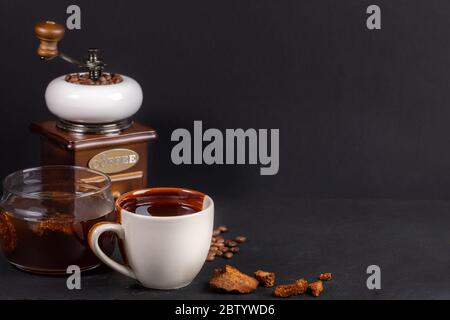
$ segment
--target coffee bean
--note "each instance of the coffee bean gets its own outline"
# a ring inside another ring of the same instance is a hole
[[[214,260],[215,259],[215,255],[213,254],[208,254],[207,259],[206,257],[206,261],[210,261],[209,262]]]
[[[226,240],[225,243],[226,246],[230,247],[234,247],[238,245],[238,243],[236,241],[232,240]]]
[[[220,226],[219,225],[218,230],[220,230],[222,232],[227,232],[228,231],[228,227],[224,225]]]
[[[225,253],[224,254],[223,256],[228,259],[232,258],[234,254],[231,252],[229,251]]]
[[[219,236],[217,237],[216,238],[216,242],[219,243],[224,243],[225,241],[225,239],[223,237]]]
[[[230,250],[231,252],[235,253],[239,252],[240,248],[239,250],[239,247],[235,246],[236,247],[231,247]]]
[[[118,74],[114,74],[114,76],[109,75],[111,74],[106,73],[102,74],[102,76],[98,79],[94,81],[94,80],[90,79],[88,74],[87,73],[83,74],[79,74],[78,73],[74,74],[70,74],[65,76],[64,80],[70,83],[73,83],[85,85],[106,85],[115,83],[119,83],[123,81],[123,77],[122,76]]]
[[[240,251],[239,245],[247,241],[247,237],[243,235],[239,235],[231,239],[226,239],[220,234],[228,232],[228,226],[222,225],[213,230],[213,235],[211,240],[211,244],[210,248],[209,255],[221,256],[228,259],[232,258],[236,254]],[[113,77],[114,80],[114,74]]]

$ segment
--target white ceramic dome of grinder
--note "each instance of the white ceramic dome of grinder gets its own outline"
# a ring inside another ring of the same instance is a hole
[[[41,42],[37,52],[41,59],[49,60],[55,57],[61,58],[85,70],[58,77],[51,81],[46,88],[45,97],[46,104],[50,112],[60,119],[57,125],[64,129],[83,132],[85,128],[95,131],[96,126],[99,128],[107,126],[114,128],[124,129],[127,125],[132,124],[129,118],[135,114],[142,105],[143,97],[142,89],[138,82],[130,77],[124,75],[108,73],[103,70],[105,65],[98,57],[98,49],[89,49],[88,57],[82,62],[76,60],[59,51],[56,44],[64,36],[64,26],[51,21],[36,23],[35,30],[36,35]]]

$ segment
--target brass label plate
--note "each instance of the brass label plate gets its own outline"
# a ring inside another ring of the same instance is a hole
[[[90,159],[88,164],[89,168],[108,174],[120,172],[131,168],[138,163],[139,159],[139,155],[135,151],[128,149],[119,148],[105,151],[97,154]]]

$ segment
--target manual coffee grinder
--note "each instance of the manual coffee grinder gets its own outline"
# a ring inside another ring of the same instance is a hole
[[[47,107],[58,119],[31,124],[31,131],[40,136],[42,165],[70,165],[87,167],[105,173],[111,178],[113,196],[117,197],[130,190],[147,187],[148,150],[149,142],[156,137],[156,130],[129,119],[140,109],[143,98],[142,90],[139,84],[133,79],[124,75],[108,73],[104,71],[105,64],[99,58],[97,49],[89,49],[87,58],[83,61],[78,61],[58,50],[58,42],[63,38],[65,30],[62,25],[51,21],[46,21],[35,24],[35,33],[40,42],[37,53],[42,60],[50,60],[54,58],[60,58],[84,70],[83,71],[61,76],[51,81],[46,89],[45,98]]]

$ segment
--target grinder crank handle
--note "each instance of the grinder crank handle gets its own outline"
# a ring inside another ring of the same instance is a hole
[[[37,53],[40,58],[49,60],[54,58],[59,57],[73,64],[80,66],[84,66],[84,64],[70,57],[63,53],[58,50],[58,43],[64,36],[65,30],[64,26],[53,21],[45,21],[39,22],[35,25],[34,29],[36,36],[40,41]]]

